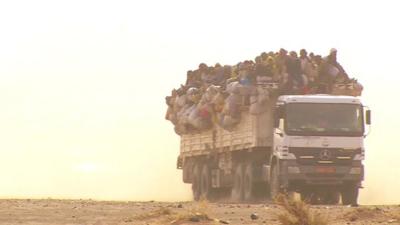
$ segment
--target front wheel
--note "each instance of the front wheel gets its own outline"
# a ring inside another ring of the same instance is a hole
[[[307,203],[312,204],[317,204],[318,200],[316,193],[312,192],[314,191],[306,190],[304,190],[300,192],[300,196],[301,200]]]
[[[271,172],[270,185],[271,198],[274,199],[282,192],[281,186],[279,178],[279,173],[278,169],[276,165],[273,165],[272,168]]]
[[[342,204],[345,205],[357,205],[358,199],[359,189],[357,185],[355,184],[349,184],[345,186],[344,185],[342,192],[341,191],[342,200]]]

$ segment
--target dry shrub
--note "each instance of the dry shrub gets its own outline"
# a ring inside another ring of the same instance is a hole
[[[146,213],[135,216],[134,219],[137,219],[142,220],[155,218],[163,216],[175,214],[171,209],[164,207],[160,207],[159,209]]]
[[[283,194],[276,197],[275,202],[282,207],[286,211],[278,215],[278,219],[282,225],[328,225],[327,218],[318,213],[314,213],[310,211],[310,206],[301,200],[297,200],[293,198],[288,198],[288,196]]]
[[[194,211],[205,215],[209,213],[209,202],[205,199],[201,199],[200,201],[196,203],[194,207],[191,208],[192,213]]]

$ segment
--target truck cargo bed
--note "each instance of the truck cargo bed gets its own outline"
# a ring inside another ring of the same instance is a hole
[[[221,152],[224,151],[232,151],[255,148],[256,147],[268,147],[272,146],[272,134],[271,134],[273,122],[272,108],[269,103],[264,113],[256,115],[252,115],[247,111],[242,112],[240,122],[231,130],[227,130],[215,125],[213,129],[197,133],[189,134],[185,134],[181,136],[181,145],[180,150],[182,156],[187,156],[208,154],[213,151]]]

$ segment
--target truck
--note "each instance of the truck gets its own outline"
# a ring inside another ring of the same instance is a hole
[[[214,199],[223,194],[229,194],[232,201],[251,201],[256,199],[260,196],[276,197],[279,193],[296,193],[304,200],[317,204],[340,204],[340,198],[343,205],[357,204],[359,190],[362,186],[364,175],[363,161],[365,152],[364,139],[368,133],[371,122],[371,112],[368,107],[363,105],[360,98],[352,96],[321,94],[310,95],[281,95],[269,100],[263,113],[253,115],[246,111],[242,112],[240,122],[230,131],[217,126],[205,131],[181,135],[180,146],[180,152],[177,162],[177,168],[182,170],[182,178],[184,183],[191,184],[193,197],[196,201],[201,198]]]

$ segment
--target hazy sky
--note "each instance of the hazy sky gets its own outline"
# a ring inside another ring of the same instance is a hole
[[[165,109],[164,96],[184,81],[187,70],[196,68],[200,62],[230,64],[253,58],[263,51],[276,50],[282,47],[291,50],[307,49],[325,56],[332,47],[338,48],[338,59],[350,75],[358,78],[365,88],[363,100],[373,111],[373,131],[367,138],[365,189],[361,193],[361,203],[400,203],[400,185],[399,148],[397,142],[400,109],[397,105],[400,78],[398,56],[400,51],[398,21],[400,21],[399,6],[396,1],[175,1],[27,1],[0,1],[0,149],[0,174],[1,180],[0,197],[19,197],[87,198],[125,200],[190,200],[190,187],[181,183],[181,174],[175,167],[179,149],[179,138],[173,131],[172,125],[164,120]]]

